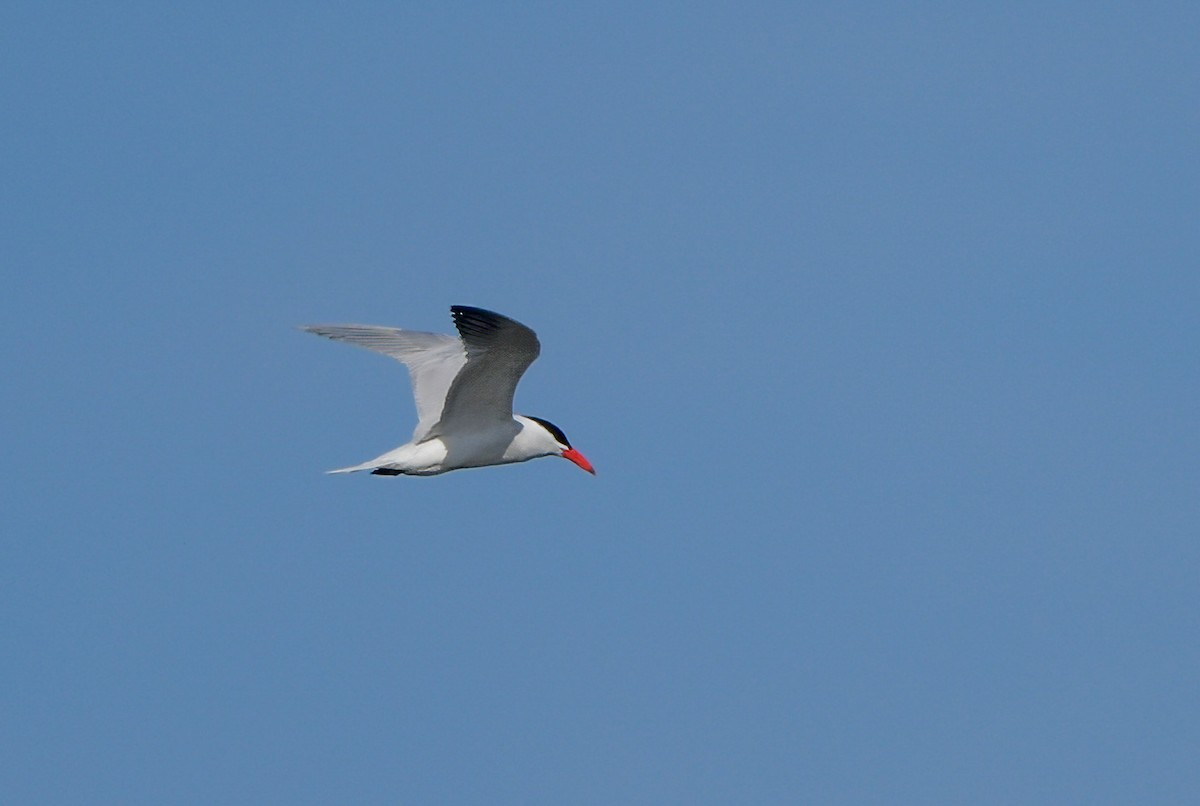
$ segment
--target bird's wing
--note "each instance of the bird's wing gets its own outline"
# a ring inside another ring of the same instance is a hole
[[[468,361],[463,341],[453,336],[368,325],[316,325],[303,327],[305,331],[381,353],[402,362],[409,369],[419,421],[413,435],[413,442],[420,442],[442,418],[444,404],[455,377]]]
[[[495,424],[509,424],[512,419],[512,406],[515,389],[522,375],[539,354],[540,345],[534,331],[510,318],[482,309],[463,306],[452,306],[451,313],[467,355],[467,362],[449,387],[440,422],[435,430],[439,432],[469,431]]]

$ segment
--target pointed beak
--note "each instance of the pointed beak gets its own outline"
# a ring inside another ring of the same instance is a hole
[[[589,461],[577,450],[572,448],[563,452],[561,456],[570,461],[591,474],[595,475],[595,471]]]

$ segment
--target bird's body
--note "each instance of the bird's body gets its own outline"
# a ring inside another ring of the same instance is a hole
[[[330,471],[337,474],[368,470],[378,475],[434,475],[458,469],[522,462],[544,456],[563,456],[588,472],[595,473],[588,461],[570,445],[562,431],[543,419],[512,414],[512,399],[519,379],[541,350],[535,332],[512,319],[483,309],[455,305],[451,310],[459,337],[366,325],[323,325],[303,327],[306,331],[376,351],[401,361],[409,368],[419,417],[412,441],[362,464]]]

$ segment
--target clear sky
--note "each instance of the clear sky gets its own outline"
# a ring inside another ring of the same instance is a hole
[[[1200,51],[1195,3],[619,4],[15,3],[0,18],[0,225],[3,461],[0,465],[0,788],[7,803],[949,804],[1184,803],[1200,793]],[[451,303],[496,309],[537,329],[544,349],[517,392],[518,411],[555,421],[597,468],[595,479],[560,459],[418,479],[323,475],[406,442],[415,421],[407,376],[397,363],[296,331],[305,322],[361,322],[449,332]]]

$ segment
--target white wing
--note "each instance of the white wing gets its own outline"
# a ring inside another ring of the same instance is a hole
[[[438,431],[446,433],[474,430],[492,425],[511,426],[513,399],[516,387],[524,372],[540,353],[540,345],[534,331],[510,318],[482,309],[464,306],[452,306],[451,312],[465,348],[468,360],[447,391]]]
[[[442,417],[442,410],[452,383],[468,360],[463,341],[453,336],[368,325],[316,325],[301,327],[305,331],[368,349],[391,357],[405,364],[409,369],[419,421],[413,435],[413,441],[418,442],[425,438]]]

